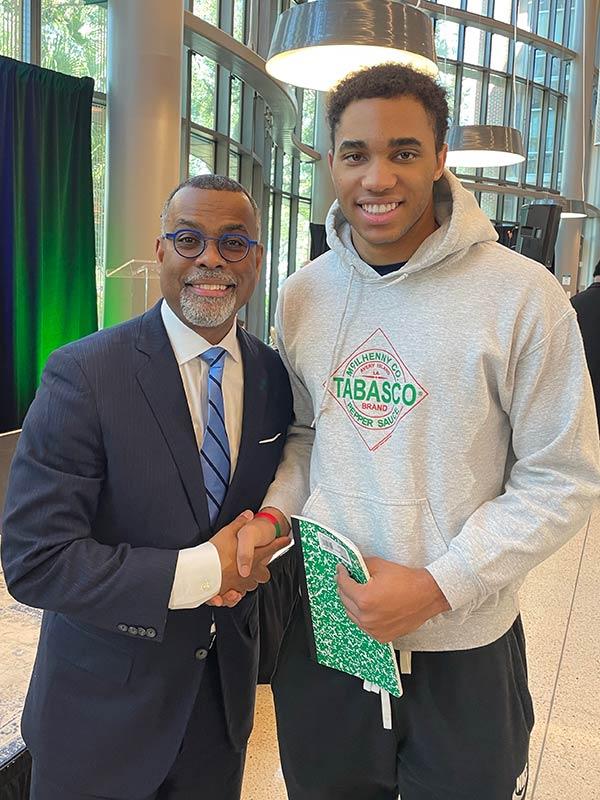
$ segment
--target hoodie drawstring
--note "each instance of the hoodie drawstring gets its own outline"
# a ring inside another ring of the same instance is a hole
[[[311,424],[311,428],[316,428],[317,423],[325,408],[328,398],[328,385],[331,374],[335,366],[342,343],[342,333],[343,325],[349,304],[349,300],[354,277],[354,271],[352,268],[350,272],[340,321],[332,353],[320,402],[317,412]]]

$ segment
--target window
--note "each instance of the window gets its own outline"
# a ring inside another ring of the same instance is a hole
[[[543,186],[552,186],[552,171],[555,146],[558,100],[556,96],[550,94],[548,106],[548,116],[546,126],[543,173]]]
[[[492,125],[503,125],[505,116],[504,111],[505,107],[506,81],[504,78],[491,74],[489,78],[488,87],[488,95],[486,123]]]
[[[550,10],[551,0],[538,0],[538,11],[537,26],[536,33],[546,39],[548,36],[550,24]]]
[[[534,74],[533,78],[536,83],[544,84],[545,80],[546,54],[543,50],[536,49],[534,55]]]
[[[198,16],[204,19],[208,22],[218,27],[219,15],[219,0],[194,0],[193,7],[193,13]]]
[[[497,209],[498,195],[494,193],[481,193],[479,203],[482,210],[490,220],[494,221],[497,217]]]
[[[241,141],[242,107],[242,81],[235,76],[231,76],[230,84],[231,88],[230,95],[230,122],[229,126],[230,130],[229,136],[237,141]]]
[[[490,64],[491,69],[503,72],[507,72],[508,66],[509,42],[508,38],[499,34],[493,34],[492,37]]]
[[[194,176],[204,174],[214,173],[215,161],[215,142],[212,140],[192,132],[190,140],[189,175]]]
[[[41,0],[41,66],[78,77],[87,76],[94,78],[96,91],[106,92],[107,41],[107,8],[96,5],[84,5],[76,0]]]
[[[302,268],[310,258],[310,218],[311,206],[309,202],[300,200],[298,210],[298,223],[296,253],[296,269]]]
[[[246,4],[246,0],[234,0],[233,17],[233,34],[234,38],[241,42],[245,42],[245,24]]]
[[[440,70],[438,79],[442,85],[446,89],[449,111],[449,118],[454,119],[455,102],[456,67],[452,64],[445,64],[439,64]]]
[[[212,60],[193,53],[192,58],[191,87],[191,121],[207,128],[214,129],[216,121],[216,63]]]
[[[538,153],[540,146],[541,122],[542,116],[543,94],[542,90],[534,88],[531,108],[527,154],[527,165],[526,180],[528,184],[537,185],[537,180]]]
[[[444,58],[454,59],[458,59],[459,24],[448,20],[438,18],[435,25],[435,43],[438,65]]]
[[[486,33],[478,28],[471,27],[467,27],[465,31],[464,54],[464,61],[473,64],[484,65]]]
[[[314,145],[315,127],[316,101],[316,92],[312,90],[304,89],[302,95],[302,116],[301,127],[302,125],[301,138],[302,142],[310,145]]]
[[[20,59],[22,46],[22,28],[23,24],[22,15],[22,5],[20,0],[0,0],[0,54],[14,59]]]
[[[481,107],[481,81],[479,78],[479,73],[471,69],[464,68],[463,72],[463,76],[461,88],[461,98],[459,122],[460,125],[471,125],[479,123],[479,111]]]
[[[99,319],[103,319],[104,265],[104,225],[105,221],[104,206],[106,170],[106,110],[104,106],[93,105],[91,121],[91,143],[94,215],[96,258],[96,283],[98,298],[98,305]]]

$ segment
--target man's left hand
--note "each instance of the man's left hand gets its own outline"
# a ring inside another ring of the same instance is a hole
[[[411,568],[379,558],[372,557],[365,560],[371,577],[367,584],[360,584],[354,581],[343,566],[338,567],[337,581],[339,594],[349,616],[359,627],[373,638],[384,643],[390,642],[417,629],[429,619],[450,609],[446,598],[429,572],[423,568]]]
[[[211,600],[207,601],[206,605],[217,607],[226,607],[231,608],[235,607],[247,592],[241,593],[234,590],[230,590],[223,595],[224,596],[218,595],[214,596]]]

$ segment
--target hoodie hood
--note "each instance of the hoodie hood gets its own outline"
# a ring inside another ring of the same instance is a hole
[[[401,271],[402,278],[412,273],[451,262],[474,244],[497,241],[498,236],[493,226],[480,208],[473,194],[465,189],[457,178],[446,169],[444,174],[434,185],[434,205],[436,219],[440,227],[423,242],[411,257]],[[398,272],[382,277],[359,256],[352,242],[351,229],[336,199],[330,209],[326,222],[327,241],[332,251],[364,281],[393,283],[399,279]]]

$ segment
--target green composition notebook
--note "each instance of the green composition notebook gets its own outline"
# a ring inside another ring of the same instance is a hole
[[[392,645],[379,643],[360,629],[348,616],[338,594],[336,579],[337,564],[343,564],[353,579],[362,584],[366,583],[370,577],[364,560],[355,544],[346,537],[307,518],[292,516],[292,528],[299,555],[303,607],[312,658],[322,665],[353,675],[371,683],[397,697],[402,696],[402,690],[396,656]]]

